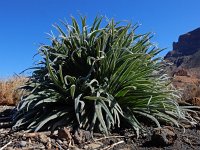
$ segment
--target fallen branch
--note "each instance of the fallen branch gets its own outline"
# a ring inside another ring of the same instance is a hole
[[[8,142],[7,144],[0,148],[0,150],[1,150],[5,149],[8,145],[12,143],[12,141]]]

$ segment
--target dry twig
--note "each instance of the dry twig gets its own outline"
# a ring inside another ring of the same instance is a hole
[[[120,143],[124,143],[123,139],[122,141],[120,141],[111,145],[108,146],[102,149],[103,150],[108,150],[112,148],[117,145],[122,144]]]
[[[6,147],[12,143],[12,141],[8,142],[7,144],[0,148],[0,150],[2,150],[6,148]]]
[[[95,142],[106,139],[113,138],[119,138],[132,137],[136,135],[134,134],[126,136],[110,136],[104,137],[97,139],[94,140]]]

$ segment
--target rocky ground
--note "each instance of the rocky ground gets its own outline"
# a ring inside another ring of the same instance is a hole
[[[187,73],[189,71],[184,70],[187,74],[188,75],[180,74],[181,70],[180,70],[176,73],[179,73],[179,75],[174,75],[173,80],[173,82],[172,80],[174,86],[182,92],[182,101],[189,103],[196,106],[200,106],[200,79],[194,76],[192,76]]]
[[[88,131],[80,130],[74,133],[70,128],[65,127],[58,130],[52,133],[48,131],[49,132],[43,132],[27,133],[23,131],[17,132],[13,132],[9,126],[10,125],[5,126],[1,123],[5,123],[9,113],[12,107],[0,106],[0,118],[1,122],[0,135],[0,150],[20,150],[18,149],[27,150],[38,149],[63,150],[99,150],[146,150],[175,149],[180,149],[184,150],[189,149],[200,149],[200,139],[199,141],[200,133],[200,128],[199,126],[183,129],[167,126],[160,128],[146,127],[148,132],[144,134],[137,138],[133,130],[123,129],[125,130],[120,130],[116,133],[112,133],[110,136],[106,137],[101,134],[95,133],[93,139]]]

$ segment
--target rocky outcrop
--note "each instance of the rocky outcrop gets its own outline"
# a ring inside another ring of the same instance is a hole
[[[197,28],[197,29],[182,35],[179,37],[178,42],[174,42],[173,45],[173,50],[168,53],[165,57],[164,59],[171,64],[171,65],[167,67],[167,70],[169,74],[173,77],[173,83],[176,88],[181,89],[182,93],[182,100],[183,100],[190,103],[194,105],[199,105],[200,107],[200,28]]]
[[[179,37],[178,42],[174,42],[173,45],[173,50],[166,54],[165,59],[166,60],[170,62],[174,64],[173,65],[180,68],[180,67],[187,68],[193,68],[200,67],[200,59],[199,61],[200,55],[200,28],[197,28],[197,29],[182,35]]]
[[[169,52],[166,56],[165,58],[167,58],[183,56],[193,55],[195,53],[200,50],[200,28],[198,28],[194,30],[185,34],[181,35],[178,40],[178,42],[174,42],[173,45],[173,51]]]

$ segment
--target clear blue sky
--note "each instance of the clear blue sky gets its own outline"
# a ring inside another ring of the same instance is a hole
[[[123,20],[129,20],[133,22],[142,24],[138,31],[139,33],[152,32],[156,33],[152,41],[158,44],[159,47],[167,49],[163,55],[172,48],[171,46],[173,41],[177,41],[179,35],[200,27],[200,0],[95,0],[22,0],[1,0],[0,3],[0,78],[11,76],[15,73],[19,73],[25,69],[34,65],[33,55],[37,52],[38,47],[40,43],[47,43],[46,34],[53,29],[52,24],[58,23],[60,19],[69,19],[71,15],[77,17],[80,13],[88,17],[88,24],[93,20],[96,15],[104,15],[109,18],[113,18],[118,21]]]

